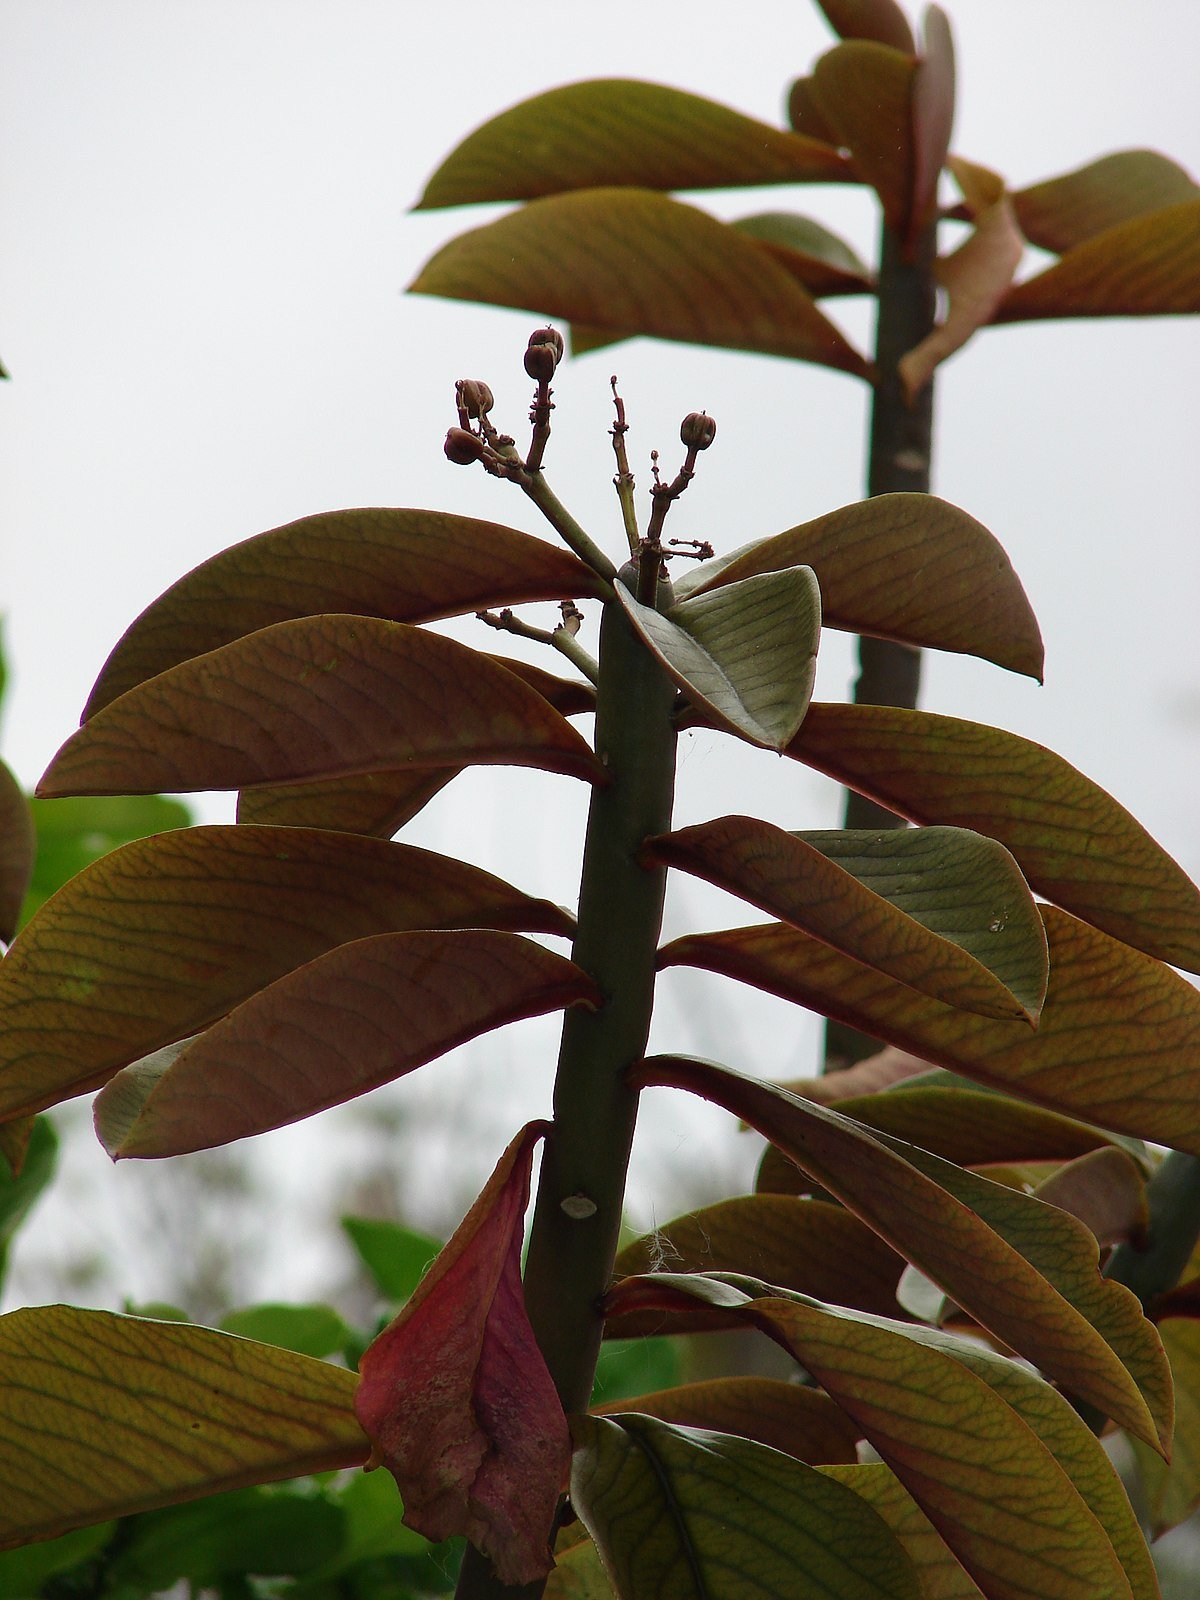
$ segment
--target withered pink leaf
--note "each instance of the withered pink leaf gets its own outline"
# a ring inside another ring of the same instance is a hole
[[[514,1138],[472,1208],[399,1315],[370,1346],[361,1361],[355,1414],[374,1445],[372,1461],[390,1470],[404,1499],[404,1522],[433,1541],[464,1534],[490,1561],[503,1584],[531,1583],[544,1576],[554,1565],[549,1540],[557,1500],[569,1467],[571,1446],[566,1419],[526,1315],[519,1260],[534,1148],[550,1125],[533,1121]]]

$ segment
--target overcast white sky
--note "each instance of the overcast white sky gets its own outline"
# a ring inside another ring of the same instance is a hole
[[[129,620],[177,576],[228,543],[310,512],[363,504],[436,505],[541,531],[519,494],[443,461],[455,377],[487,378],[516,433],[528,401],[520,359],[531,317],[401,294],[429,253],[483,213],[405,214],[440,157],[471,128],[521,97],[583,75],[656,77],[777,121],[787,83],[833,40],[806,0],[513,4],[502,11],[355,0],[8,0],[0,10],[0,139],[3,145],[0,351],[15,380],[0,392],[3,523],[0,590],[12,676],[3,752],[29,784],[72,729],[98,667]],[[1195,467],[1200,318],[1011,327],[984,333],[939,376],[935,489],[989,525],[1009,550],[1040,618],[1048,651],[1045,689],[955,656],[928,661],[924,705],[1019,730],[1056,748],[1125,802],[1194,875],[1200,874],[1200,679],[1194,638],[1200,575]],[[727,549],[859,497],[866,393],[853,379],[783,361],[640,342],[563,368],[547,475],[614,555],[622,542],[610,480],[608,372],[620,372],[639,476],[654,445],[672,461],[680,416],[705,407],[721,430],[675,526]],[[957,1],[960,105],[954,148],[1025,184],[1116,149],[1149,144],[1200,174],[1200,7],[1190,0]],[[530,889],[573,900],[584,791],[564,779],[491,772],[458,779],[406,836],[481,861]],[[805,1071],[816,1034],[796,1013],[715,982],[680,1008],[673,974],[658,1042],[772,1073]],[[681,821],[750,808],[792,828],[835,824],[833,792],[795,766],[697,735],[683,752]],[[520,1118],[544,1110],[554,1028],[527,1024],[504,1050],[505,1109],[478,1112],[482,1171]],[[783,204],[809,210],[873,250],[873,211],[863,194],[815,189],[719,195],[707,203],[729,216]],[[687,1120],[662,1111],[641,1170],[662,1159],[682,1170],[726,1161]],[[462,1113],[479,1056],[422,1072],[392,1093],[433,1117],[451,1083]],[[674,927],[752,918],[688,885],[673,900]],[[818,692],[844,693],[850,649],[836,634],[826,648]],[[312,1149],[303,1130],[270,1137],[288,1165]],[[841,301],[834,312],[862,342],[866,311]],[[449,1142],[439,1170],[462,1180]]]

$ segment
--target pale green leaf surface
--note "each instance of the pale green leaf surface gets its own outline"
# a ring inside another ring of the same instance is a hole
[[[1166,1318],[1158,1325],[1174,1376],[1177,1414],[1175,1445],[1169,1465],[1140,1441],[1133,1441],[1146,1498],[1150,1523],[1156,1537],[1183,1522],[1200,1507],[1200,1320],[1190,1318]]]
[[[902,1548],[879,1516],[853,1493],[789,1456],[735,1436],[672,1426],[650,1417],[627,1413],[616,1419],[581,1417],[572,1425],[576,1444],[571,1480],[572,1503],[599,1549],[618,1600],[640,1600],[651,1594],[662,1600],[807,1600],[818,1591],[846,1600],[920,1600],[920,1584]]]
[[[869,292],[874,288],[871,271],[847,242],[812,218],[789,212],[772,211],[734,219],[731,224],[739,233],[757,242],[798,279],[808,293],[816,297]]]
[[[846,160],[830,145],[777,129],[708,99],[658,84],[622,79],[604,79],[566,85],[532,97],[486,122],[458,145],[430,178],[415,210],[493,201],[530,199],[563,191],[620,185],[663,190],[722,188],[807,181],[853,181]]]
[[[792,834],[752,817],[724,817],[650,840],[645,850],[652,859],[695,874],[802,929],[853,958],[950,1005],[991,1016],[1022,1016],[1035,1024],[1047,988],[1046,936],[1027,886],[1009,852],[994,841],[971,831],[936,827],[908,830],[834,830]]]
[[[325,1363],[208,1329],[59,1306],[21,1310],[0,1318],[0,1474],[7,1488],[0,1506],[0,1548],[52,1536],[74,1527],[228,1489],[362,1463],[370,1449],[352,1411],[356,1375]]]
[[[870,366],[789,272],[753,241],[704,212],[650,190],[606,188],[536,199],[516,212],[453,239],[427,263],[411,286],[413,292],[520,308],[622,336],[637,334],[809,360],[867,378]]]
[[[621,582],[616,585],[617,596],[644,641],[693,703],[728,731],[760,747],[781,751],[791,741],[802,721],[812,691],[821,623],[820,593],[810,568],[798,567],[763,574],[675,603],[665,615],[639,603]]]
[[[1013,855],[1034,890],[1098,928],[1173,965],[1200,971],[1200,891],[1166,852],[1120,804],[1061,757],[1030,740],[977,723],[916,710],[878,706],[813,703],[787,753],[918,823],[968,827],[1000,841]]]
[[[889,1467],[880,1462],[822,1465],[819,1470],[852,1490],[871,1505],[882,1516],[905,1549],[920,1575],[923,1600],[985,1600],[982,1592]]]

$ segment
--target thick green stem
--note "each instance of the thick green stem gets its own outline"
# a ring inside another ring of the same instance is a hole
[[[634,632],[618,602],[606,603],[601,629],[595,746],[613,781],[593,793],[586,836],[574,960],[594,977],[606,1001],[596,1012],[573,1008],[565,1016],[554,1096],[554,1127],[545,1147],[525,1275],[526,1301],[531,1323],[566,1412],[587,1410],[604,1323],[598,1305],[610,1281],[620,1231],[627,1163],[635,1125],[637,1098],[624,1075],[643,1056],[650,1024],[665,882],[665,870],[640,866],[637,853],[647,836],[670,830],[673,798],[676,736],[671,719],[674,688]],[[458,1600],[515,1600],[540,1589],[506,1590],[476,1552],[469,1552],[459,1581]]]
[[[881,238],[875,352],[877,378],[873,396],[867,478],[869,496],[898,492],[928,492],[930,488],[934,383],[928,383],[910,406],[905,399],[897,364],[933,327],[936,309],[936,226],[934,222],[920,234],[912,251],[906,253],[897,234],[884,225]],[[863,636],[858,645],[860,668],[853,695],[857,703],[916,707],[920,674],[920,653],[915,647]],[[840,1023],[830,1022],[826,1029],[825,1071],[847,1066],[878,1049],[878,1042]],[[902,820],[888,809],[852,791],[846,791],[845,827],[871,829],[900,826]]]

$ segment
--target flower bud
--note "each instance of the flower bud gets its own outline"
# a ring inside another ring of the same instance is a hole
[[[462,428],[452,426],[447,433],[444,446],[444,453],[451,462],[462,465],[470,465],[482,458],[484,446],[481,440],[474,434]]]
[[[494,396],[489,386],[480,380],[460,380],[457,386],[459,400],[470,418],[476,419],[490,411],[494,405]]]
[[[715,439],[716,429],[716,421],[705,413],[690,413],[682,422],[680,432],[681,441],[687,449],[700,451],[707,449]]]
[[[530,377],[541,383],[549,382],[564,352],[563,338],[553,326],[535,330],[530,337],[524,359],[525,370]]]

